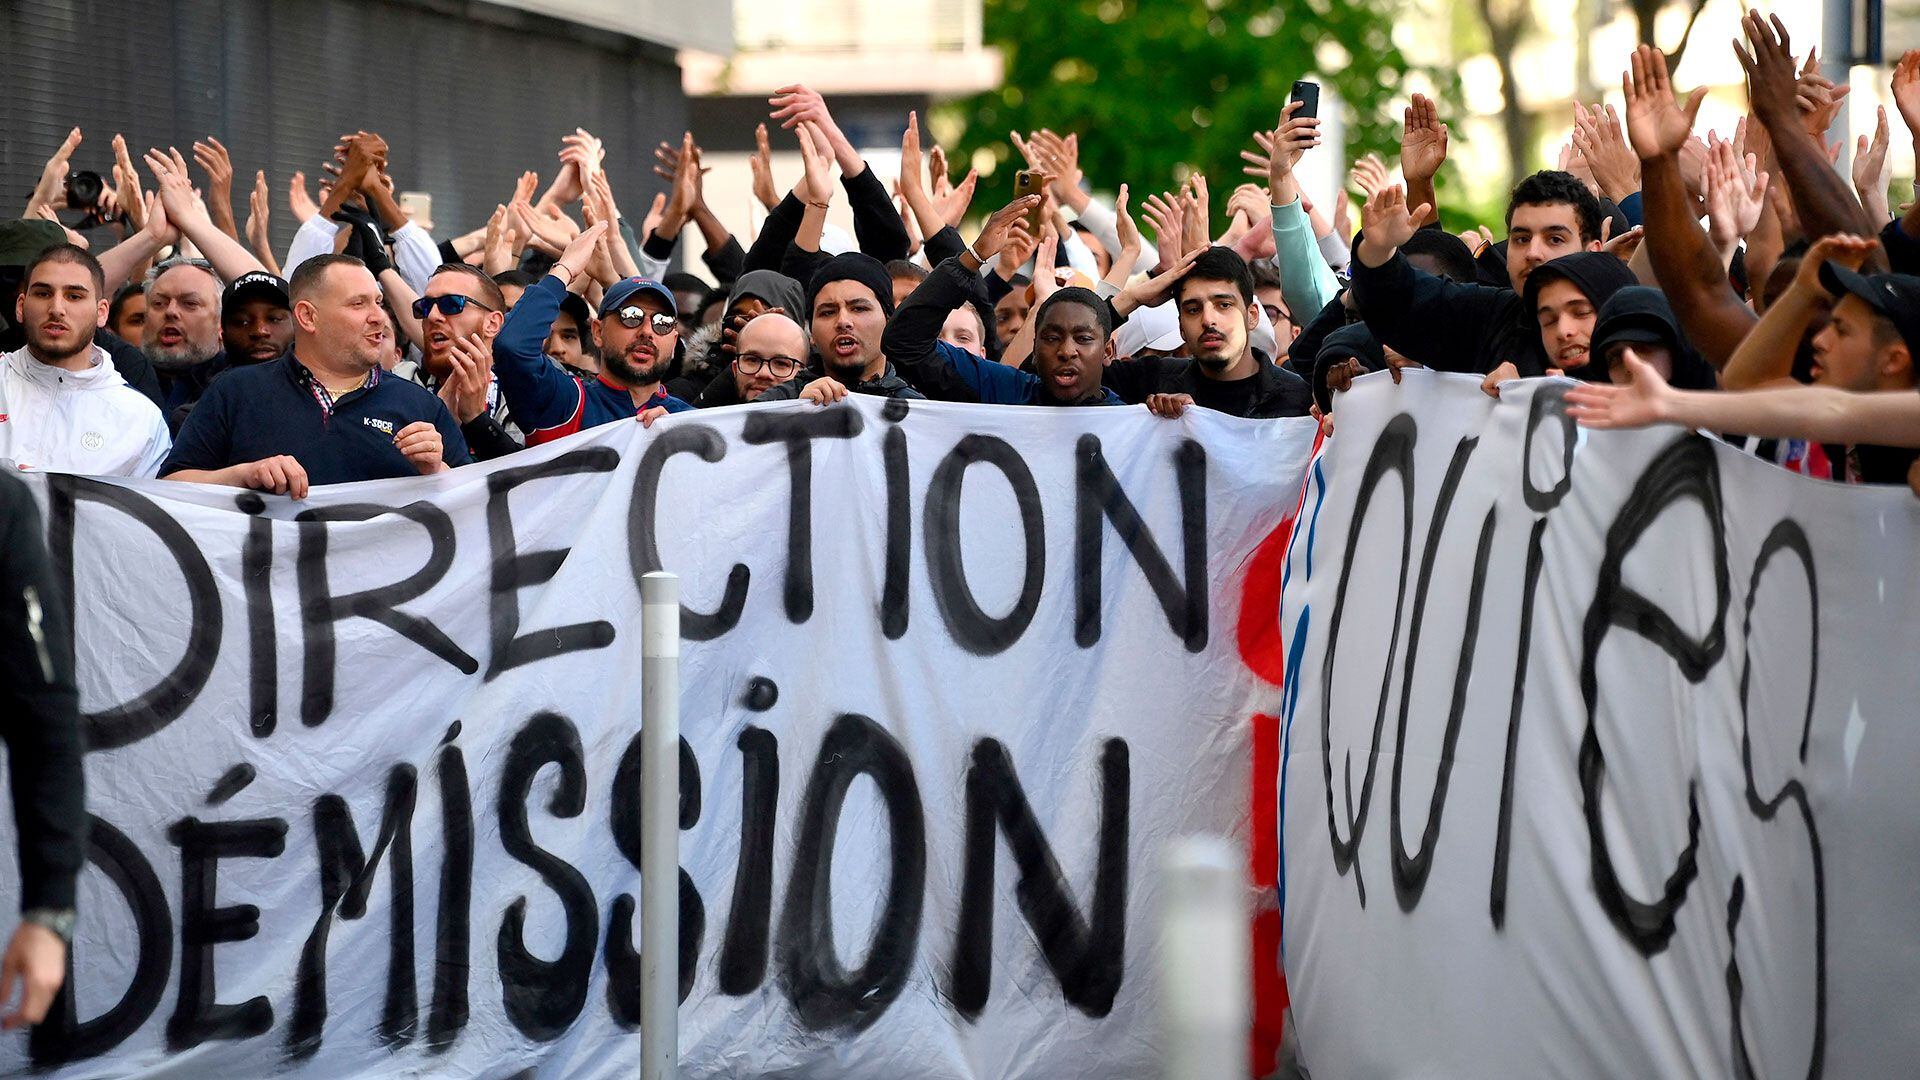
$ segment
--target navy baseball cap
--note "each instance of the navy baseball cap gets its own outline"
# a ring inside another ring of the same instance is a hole
[[[1903,274],[1883,274],[1863,275],[1828,260],[1819,269],[1820,282],[1827,292],[1837,298],[1847,294],[1858,297],[1876,313],[1892,322],[1901,339],[1915,356],[1920,356],[1920,277]]]
[[[617,310],[637,293],[645,292],[659,300],[668,313],[678,317],[677,305],[672,292],[663,283],[647,278],[636,276],[622,279],[606,290],[598,312],[603,317]]]

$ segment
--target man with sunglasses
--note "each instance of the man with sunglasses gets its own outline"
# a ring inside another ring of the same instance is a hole
[[[401,363],[394,372],[438,394],[461,427],[462,434],[477,460],[489,460],[520,450],[521,442],[491,368],[492,343],[504,323],[506,306],[501,287],[481,270],[459,262],[440,265],[428,280],[424,292],[413,302],[412,313],[421,324],[423,347],[419,364]],[[483,395],[457,375],[456,358],[488,383]]]
[[[753,317],[740,328],[734,346],[734,354],[728,369],[718,374],[694,402],[700,408],[720,407],[758,400],[771,388],[794,379],[805,369],[809,342],[808,334],[799,324],[782,312],[768,311]]]
[[[545,345],[566,293],[591,284],[585,273],[606,223],[598,223],[581,232],[554,263],[547,275],[527,288],[493,340],[494,372],[506,401],[531,446],[552,441],[591,427],[636,417],[647,423],[662,413],[692,410],[692,405],[666,392],[661,383],[676,356],[680,327],[674,295],[660,282],[638,276],[621,279],[608,286],[590,330],[601,354],[601,371],[593,379],[583,379],[560,370],[545,355]]]

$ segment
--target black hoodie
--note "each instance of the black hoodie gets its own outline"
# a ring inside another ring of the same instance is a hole
[[[1669,384],[1679,389],[1696,390],[1718,389],[1718,382],[1714,370],[1688,341],[1663,293],[1652,287],[1634,285],[1618,290],[1601,306],[1591,341],[1589,367],[1595,368],[1603,380],[1608,380],[1607,351],[1612,344],[1622,342],[1658,344],[1667,348],[1673,363]]]

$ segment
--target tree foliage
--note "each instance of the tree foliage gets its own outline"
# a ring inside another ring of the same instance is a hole
[[[1348,157],[1373,149],[1391,160],[1396,152],[1400,113],[1393,107],[1409,64],[1391,40],[1396,0],[985,0],[984,38],[1003,52],[1006,68],[1003,86],[952,106],[966,128],[953,159],[962,166],[984,148],[1000,166],[982,190],[1010,194],[1013,170],[1025,167],[1008,142],[1008,132],[1045,128],[1079,135],[1082,168],[1095,188],[1110,192],[1126,181],[1139,199],[1151,191],[1168,190],[1196,167],[1209,178],[1216,215],[1241,176],[1239,151],[1253,147],[1251,132],[1273,128],[1295,79],[1310,78],[1335,91],[1344,104]],[[1332,70],[1319,70],[1315,57],[1326,57]]]

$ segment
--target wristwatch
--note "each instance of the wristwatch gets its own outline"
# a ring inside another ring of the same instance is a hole
[[[76,921],[76,911],[71,908],[43,908],[26,909],[21,915],[22,922],[41,926],[53,932],[70,946]]]

